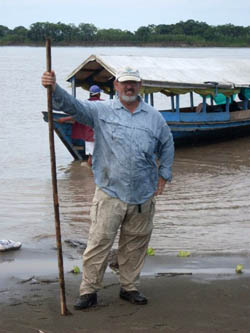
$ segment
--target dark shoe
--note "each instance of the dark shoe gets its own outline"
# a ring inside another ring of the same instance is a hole
[[[81,295],[77,300],[74,306],[74,309],[78,310],[85,309],[95,306],[97,303],[97,295],[96,293],[93,293],[89,294]]]
[[[126,291],[125,289],[121,288],[120,291],[120,298],[124,299],[124,300],[128,301],[133,304],[135,304],[142,305],[147,304],[148,301],[146,297],[141,293],[136,290],[130,291]]]

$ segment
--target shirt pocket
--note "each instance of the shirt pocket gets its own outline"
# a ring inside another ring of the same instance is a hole
[[[118,122],[118,120],[111,116],[108,116],[104,114],[99,116],[99,118],[101,122],[101,128],[104,134],[104,136],[108,136],[112,143],[124,143],[124,141],[127,137],[128,133],[128,129],[127,126],[123,125],[122,124]]]
[[[152,158],[152,156],[156,151],[157,139],[153,134],[151,130],[146,128],[137,128],[135,129],[134,142],[135,146],[138,153],[140,154],[144,154],[146,156],[144,157],[148,157]]]

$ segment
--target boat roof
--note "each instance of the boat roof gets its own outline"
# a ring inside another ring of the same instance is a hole
[[[81,87],[88,89],[90,85],[95,84],[99,85],[106,93],[112,92],[113,82],[118,71],[127,66],[135,68],[139,70],[141,76],[144,93],[157,92],[162,92],[168,94],[184,93],[190,91],[197,91],[209,93],[210,89],[215,95],[218,91],[237,91],[241,88],[250,88],[250,59],[220,58],[183,58],[163,57],[124,55],[120,56],[106,55],[91,55],[67,77],[67,81],[71,82],[74,78],[76,87]]]

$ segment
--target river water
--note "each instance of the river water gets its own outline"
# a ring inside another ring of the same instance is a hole
[[[249,137],[224,142],[181,148],[177,148],[173,169],[173,182],[166,189],[163,195],[157,198],[157,209],[155,219],[155,226],[150,245],[154,248],[157,254],[176,254],[180,250],[187,250],[194,254],[232,254],[249,255],[250,223],[250,134]],[[45,68],[45,49],[28,47],[0,47],[0,110],[1,114],[0,129],[1,159],[0,188],[0,239],[12,239],[21,241],[24,248],[31,251],[38,249],[42,251],[53,247],[55,243],[55,234],[50,171],[50,164],[47,123],[43,121],[41,111],[46,110],[46,90],[40,86],[40,77]],[[86,240],[89,227],[89,211],[94,189],[93,177],[90,170],[78,162],[74,162],[64,146],[56,137],[56,150],[58,185],[60,204],[60,214],[63,240],[68,239]],[[249,48],[138,48],[102,48],[60,47],[52,49],[52,67],[56,70],[58,82],[70,92],[70,88],[64,79],[91,54],[142,55],[178,57],[228,57],[244,58],[250,56]],[[88,94],[82,91],[77,95],[81,98],[86,98]]]

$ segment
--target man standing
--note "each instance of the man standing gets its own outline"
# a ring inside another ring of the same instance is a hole
[[[155,208],[155,196],[163,192],[166,181],[171,181],[172,175],[171,169],[174,155],[173,138],[168,126],[160,113],[141,99],[138,94],[142,84],[138,70],[126,68],[117,74],[114,84],[118,96],[112,100],[92,103],[87,101],[81,102],[70,95],[57,85],[54,72],[45,72],[42,77],[43,87],[52,86],[53,90],[53,108],[70,114],[79,122],[91,126],[95,132],[95,145],[92,168],[96,185],[96,189],[90,214],[92,223],[90,229],[87,247],[83,256],[83,275],[80,287],[80,296],[75,305],[75,309],[85,309],[97,304],[97,292],[100,288],[107,265],[108,256],[119,228],[120,234],[118,249],[118,260],[120,276],[120,297],[134,304],[147,304],[147,298],[137,290],[136,284],[143,266],[153,227],[153,219]]]

